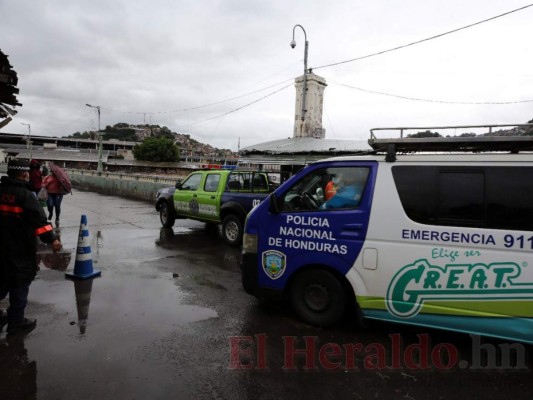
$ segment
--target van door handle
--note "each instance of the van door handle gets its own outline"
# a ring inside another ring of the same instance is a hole
[[[342,230],[345,231],[356,231],[354,232],[361,231],[363,228],[363,224],[359,223],[355,224],[347,224],[343,226]]]
[[[197,194],[193,194],[193,197],[197,197]]]
[[[213,199],[217,198],[214,196],[209,197],[212,199]]]
[[[342,227],[339,235],[341,238],[350,239],[357,239],[361,237],[361,232],[364,228],[363,224],[357,223],[359,224],[347,224]]]

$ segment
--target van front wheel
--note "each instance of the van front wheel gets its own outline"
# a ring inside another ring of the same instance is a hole
[[[346,310],[346,294],[345,289],[340,281],[332,274],[324,270],[313,269],[300,273],[291,286],[289,295],[292,308],[296,313],[300,319],[312,325],[324,327],[331,326],[340,320],[343,316]]]

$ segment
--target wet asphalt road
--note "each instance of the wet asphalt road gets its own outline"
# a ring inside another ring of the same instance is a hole
[[[349,319],[334,329],[322,330],[300,323],[284,305],[270,307],[260,304],[241,289],[239,266],[240,250],[225,245],[218,233],[198,222],[178,220],[173,229],[162,229],[152,204],[120,198],[76,191],[74,196],[65,196],[59,231],[64,247],[62,254],[54,255],[46,245],[39,248],[40,270],[30,289],[27,315],[38,319],[37,329],[26,335],[6,335],[4,326],[0,335],[0,399],[354,399],[456,399],[467,398],[500,399],[530,399],[532,388],[531,346],[512,344],[460,334],[381,323],[369,323],[361,327]],[[87,214],[94,268],[102,271],[102,277],[78,283],[65,279],[65,270],[73,270],[81,214]]]

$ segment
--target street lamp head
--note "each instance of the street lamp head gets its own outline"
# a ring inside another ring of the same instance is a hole
[[[290,43],[291,48],[293,48],[293,50],[296,46],[296,41],[293,39]]]

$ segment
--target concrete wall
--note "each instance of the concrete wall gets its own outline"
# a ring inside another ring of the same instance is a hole
[[[103,194],[120,196],[153,202],[158,189],[164,187],[174,186],[178,178],[161,177],[132,174],[127,174],[106,172],[99,174],[94,171],[67,169],[72,185],[74,189],[83,189]],[[0,175],[4,175],[7,170],[7,163],[0,163]]]
[[[130,175],[114,173],[103,173],[100,175],[93,171],[69,170],[68,171],[74,189],[84,189],[103,194],[127,197],[150,201],[151,202],[155,200],[155,195],[158,189],[164,187],[174,186],[177,179],[171,178],[166,178],[150,177],[138,175]]]

